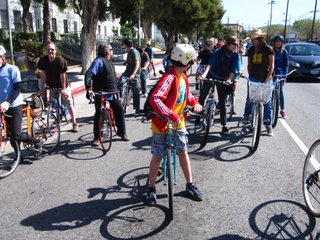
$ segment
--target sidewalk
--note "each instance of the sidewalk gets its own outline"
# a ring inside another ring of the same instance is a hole
[[[75,96],[85,92],[84,79],[84,75],[80,74],[81,70],[81,65],[73,65],[75,66],[70,66],[67,72],[68,78],[71,84],[71,87],[73,95]],[[153,61],[157,77],[153,77],[153,70],[151,73],[147,81],[147,85],[151,84],[150,83],[150,80],[154,79],[158,79],[159,75],[159,70],[163,70],[162,61],[162,57],[164,53],[164,52],[157,50],[159,51],[154,51],[154,57]],[[116,74],[117,77],[120,77],[123,72],[125,71],[125,67],[122,62],[114,62]]]

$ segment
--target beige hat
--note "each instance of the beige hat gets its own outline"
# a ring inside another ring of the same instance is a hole
[[[255,29],[251,31],[250,36],[251,39],[263,38],[266,39],[267,34],[262,32],[262,30],[260,29]]]

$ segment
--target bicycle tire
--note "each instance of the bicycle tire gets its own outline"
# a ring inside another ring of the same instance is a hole
[[[275,128],[277,124],[279,111],[279,92],[276,88],[273,90],[272,97],[272,106],[273,110],[272,115],[272,128]]]
[[[167,178],[168,196],[169,215],[169,219],[172,220],[173,220],[174,213],[173,208],[173,179],[172,160],[172,152],[170,148],[169,147],[166,151],[166,162]]]
[[[227,120],[229,121],[231,120],[234,113],[234,98],[233,94],[228,94],[226,98],[226,102],[225,107],[226,105]]]
[[[186,74],[188,77],[192,76],[192,65],[191,68],[190,66],[186,72]]]
[[[213,124],[214,119],[215,115],[215,113],[216,105],[213,103],[209,103],[208,107],[207,114],[203,120],[203,127],[204,131],[201,143],[201,147],[203,148],[206,144],[208,139],[209,131],[210,133],[210,128]]]
[[[53,152],[58,146],[60,142],[60,135],[61,137],[60,127],[59,123],[55,115],[49,111],[45,114],[40,115],[36,114],[33,118],[32,123],[32,127],[33,137],[39,140],[43,141],[43,151],[49,153]]]
[[[33,99],[33,103],[34,103],[33,107],[33,111],[40,115],[44,112],[45,108],[45,104],[43,98],[40,94],[34,94]],[[38,105],[39,103],[39,107],[37,107]]]
[[[112,142],[112,124],[110,116],[108,111],[104,109],[101,109],[99,121],[99,138],[101,146],[104,152],[108,152],[110,150]]]
[[[304,199],[307,207],[310,212],[316,217],[320,217],[320,160],[320,139],[313,143],[308,152],[305,161],[303,171],[302,184]]]
[[[124,86],[124,90],[123,92],[124,94],[122,98],[122,102],[121,103],[125,114],[127,112],[130,102],[131,98],[130,100],[130,90],[129,83],[126,83],[128,84]]]
[[[0,129],[0,159],[0,178],[4,178],[10,175],[15,171],[18,166],[20,162],[21,156],[21,154],[18,142],[16,140],[12,141],[8,138],[4,132],[4,129]]]
[[[261,133],[262,117],[262,106],[259,104],[257,104],[253,107],[255,108],[253,112],[252,123],[252,151],[254,152],[257,150],[259,143]]]

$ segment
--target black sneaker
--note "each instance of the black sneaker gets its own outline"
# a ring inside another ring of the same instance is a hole
[[[203,193],[199,190],[195,184],[196,183],[187,183],[186,186],[186,192],[191,198],[192,199],[196,201],[202,201],[203,199]]]
[[[227,127],[225,126],[223,126],[222,129],[222,134],[227,134],[225,135],[229,134],[229,131]]]
[[[157,200],[156,191],[155,187],[149,187],[147,191],[146,200],[146,205],[151,206],[157,205],[156,204]]]

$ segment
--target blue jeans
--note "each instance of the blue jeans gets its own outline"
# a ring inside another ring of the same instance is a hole
[[[270,97],[270,101],[263,105],[264,107],[264,124],[267,126],[271,126],[272,114],[272,102]],[[249,88],[247,88],[247,95],[245,108],[244,115],[245,117],[250,115],[252,110],[253,104],[249,99]],[[251,77],[249,77],[250,81],[255,82],[262,82],[258,80]],[[270,84],[274,81],[271,80],[267,83]]]
[[[284,95],[284,86],[285,82],[284,81],[280,81],[279,85],[280,95],[280,109],[283,110],[285,109],[285,105],[284,100],[285,102]]]
[[[147,87],[146,89],[147,83],[148,71],[146,70],[142,70],[140,76],[141,84],[141,88],[142,94],[146,94],[147,92]]]

